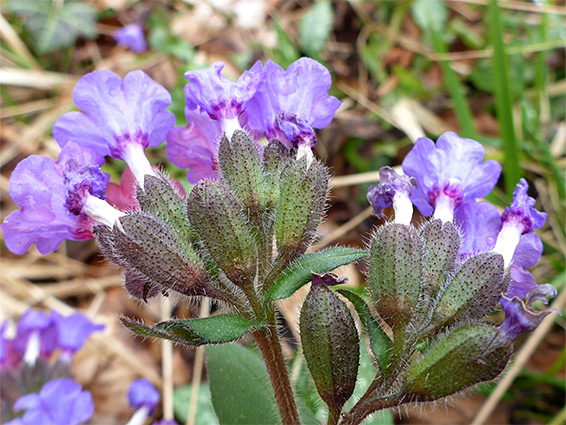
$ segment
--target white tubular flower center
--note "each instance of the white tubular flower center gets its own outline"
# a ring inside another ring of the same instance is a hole
[[[393,206],[395,214],[394,222],[400,224],[409,225],[411,222],[413,214],[413,205],[409,197],[405,192],[397,191],[394,196],[393,201]]]
[[[443,222],[452,222],[454,217],[453,205],[451,203],[451,198],[441,193],[436,200],[436,203],[434,212],[433,219],[439,219]]]
[[[96,221],[112,228],[119,218],[126,214],[113,207],[105,201],[89,194],[87,197],[82,211],[91,218]]]
[[[129,421],[126,425],[143,425],[148,417],[149,415],[149,411],[147,407],[143,406],[137,410]]]
[[[154,176],[156,175],[149,161],[145,155],[143,147],[141,145],[134,143],[130,143],[125,147],[123,154],[124,161],[126,162],[137,182],[138,186],[144,188],[144,176],[148,174]]]
[[[220,121],[221,126],[222,130],[226,135],[229,140],[232,138],[233,133],[237,130],[242,130],[242,128],[239,123],[237,116],[236,118],[222,118]]]
[[[511,223],[507,223],[503,225],[503,226],[499,234],[495,245],[492,251],[498,253],[502,255],[504,259],[504,264],[506,268],[511,264],[517,245],[518,246],[522,230],[518,227]]]

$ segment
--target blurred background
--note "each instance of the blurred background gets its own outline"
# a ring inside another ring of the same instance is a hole
[[[271,59],[285,67],[303,55],[323,62],[333,75],[332,94],[344,102],[330,126],[318,132],[316,154],[333,169],[331,204],[326,221],[321,225],[316,249],[335,244],[363,247],[372,228],[381,222],[371,216],[365,194],[369,185],[376,182],[379,167],[399,165],[417,137],[436,138],[448,129],[483,143],[489,158],[503,163],[503,175],[489,200],[504,209],[520,176],[527,178],[538,207],[550,216],[538,233],[544,244],[544,255],[532,271],[538,283],[552,283],[559,291],[554,307],[564,311],[565,261],[566,78],[565,74],[566,10],[563,0],[508,1],[466,0],[363,1],[219,0],[137,1],[3,0],[0,21],[1,146],[0,159],[1,220],[17,207],[9,197],[9,177],[16,164],[31,153],[57,158],[59,149],[50,132],[57,117],[74,108],[71,91],[82,74],[106,68],[121,75],[140,68],[171,91],[178,126],[187,124],[184,116],[183,73],[219,61],[226,62],[225,75],[234,80],[257,60]],[[25,256],[14,256],[2,245],[0,319],[16,320],[28,307],[57,310],[66,316],[77,309],[107,327],[101,335],[94,335],[74,359],[74,377],[93,394],[96,410],[90,424],[124,424],[132,414],[126,395],[129,384],[138,377],[148,377],[164,394],[155,418],[175,416],[179,423],[214,424],[202,353],[184,348],[162,349],[161,344],[135,338],[122,327],[117,318],[120,313],[153,323],[161,319],[160,299],[144,305],[130,299],[123,288],[121,272],[99,256],[94,242],[69,242],[54,253],[43,257],[33,247]],[[500,424],[562,424],[565,420],[565,318],[554,316],[535,333],[518,338],[516,361],[510,367],[511,379],[502,379],[433,406],[417,406],[374,417],[366,423],[451,424],[483,423]],[[303,363],[296,366],[297,313],[304,295],[300,293],[281,304],[281,323],[286,332],[286,351],[299,375],[297,385],[307,398],[314,391]],[[114,38],[117,30],[131,24],[141,25],[148,48],[134,52]],[[153,164],[163,166],[189,190],[184,171],[168,164],[164,144],[147,152]],[[189,318],[204,314],[209,308],[198,302],[177,304],[174,298],[170,301],[174,316]],[[339,271],[349,277],[351,286],[363,292],[363,277],[354,265]],[[118,183],[125,164],[109,160],[104,170]],[[374,377],[368,355],[360,377],[368,382]],[[311,410],[322,418],[321,406],[312,402]]]

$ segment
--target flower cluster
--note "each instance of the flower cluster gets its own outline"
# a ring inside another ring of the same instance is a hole
[[[43,312],[29,309],[25,312],[16,325],[16,334],[12,339],[5,336],[9,322],[5,321],[0,329],[0,377],[3,381],[2,407],[4,412],[13,414],[25,410],[24,416],[13,419],[9,424],[14,425],[61,424],[77,425],[89,419],[95,410],[90,392],[82,390],[81,386],[70,377],[70,366],[73,356],[85,343],[92,333],[103,330],[105,326],[93,324],[85,315],[78,313],[65,317],[54,310],[48,315]],[[33,392],[38,386],[42,389],[37,393]]]
[[[310,58],[301,58],[284,70],[269,59],[264,66],[258,61],[249,71],[245,71],[235,83],[222,76],[223,63],[219,62],[204,70],[189,71],[184,75],[190,82],[185,88],[187,126],[177,127],[168,134],[167,154],[170,161],[181,168],[189,168],[187,178],[192,184],[205,177],[214,179],[217,175],[218,147],[222,134],[232,135],[235,130],[245,128],[257,141],[264,135],[270,141],[277,139],[290,148],[297,148],[299,157],[305,155],[311,157],[316,141],[314,128],[324,128],[330,123],[341,102],[328,94],[331,84],[331,75],[325,67]]]
[[[534,209],[535,200],[527,195],[528,185],[524,178],[517,184],[511,205],[501,215],[494,205],[477,199],[486,196],[494,188],[501,174],[501,166],[494,160],[483,161],[486,152],[478,141],[458,137],[455,133],[448,132],[439,137],[436,143],[427,138],[419,138],[402,163],[402,168],[406,176],[400,176],[386,166],[380,173],[381,181],[379,185],[370,187],[367,197],[379,218],[384,207],[395,206],[395,222],[407,222],[406,215],[412,216],[412,207],[405,200],[410,199],[423,215],[446,222],[454,221],[460,228],[462,240],[458,255],[463,259],[490,251],[501,254],[510,276],[507,292],[501,295],[501,304],[507,317],[501,327],[511,340],[523,331],[532,331],[549,312],[534,312],[531,304],[536,300],[547,302],[547,295],[556,296],[556,289],[549,285],[538,285],[527,269],[535,264],[542,254],[542,243],[534,230],[543,226],[547,215]],[[416,182],[416,187],[409,182]]]
[[[223,63],[215,63],[206,69],[186,72],[189,82],[185,89],[187,126],[174,128],[176,118],[166,109],[171,103],[171,97],[167,90],[141,71],[130,72],[123,79],[109,71],[95,71],[81,78],[74,89],[73,100],[81,110],[64,114],[54,125],[53,136],[62,149],[57,161],[38,155],[29,156],[16,167],[10,180],[10,196],[22,208],[8,216],[2,224],[7,248],[20,256],[34,243],[42,254],[53,252],[65,240],[87,240],[93,238],[92,229],[97,223],[112,226],[124,213],[137,207],[136,190],[143,185],[145,175],[158,175],[144,154],[146,148],[157,146],[167,139],[167,156],[174,165],[188,169],[187,178],[193,184],[204,178],[217,178],[219,142],[223,134],[232,135],[235,130],[244,128],[258,140],[265,134],[268,140],[278,139],[312,160],[312,150],[316,142],[313,129],[327,126],[342,102],[327,94],[332,81],[328,70],[313,59],[301,58],[285,70],[269,60],[264,67],[259,61],[234,83],[222,75]],[[109,182],[109,176],[101,171],[105,155],[125,161],[129,167],[124,174],[121,187]]]

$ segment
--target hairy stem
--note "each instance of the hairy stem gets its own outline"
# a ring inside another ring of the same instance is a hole
[[[369,415],[377,411],[397,406],[402,402],[402,396],[400,393],[380,398],[371,398],[361,399],[349,412],[342,415],[342,420],[339,425],[355,425],[359,424]]]
[[[271,319],[271,326],[263,328],[254,332],[253,335],[260,349],[268,370],[272,385],[274,390],[275,398],[279,408],[283,425],[295,425],[300,424],[298,413],[288,373],[275,326],[275,320]]]

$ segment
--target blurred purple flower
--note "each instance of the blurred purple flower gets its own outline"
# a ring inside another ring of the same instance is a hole
[[[137,409],[144,407],[148,409],[149,414],[152,414],[158,403],[160,398],[159,394],[153,385],[146,378],[142,378],[134,381],[130,386],[128,393],[128,397],[130,406]]]
[[[14,202],[22,208],[10,214],[1,225],[4,235],[6,245],[9,250],[20,255],[25,253],[34,242],[41,253],[46,254],[55,251],[65,239],[76,240],[87,240],[92,238],[92,229],[95,221],[84,213],[85,205],[93,198],[97,198],[100,203],[105,197],[104,192],[110,176],[101,172],[100,167],[104,162],[104,158],[92,151],[71,142],[64,146],[57,162],[49,158],[37,155],[33,155],[20,162],[13,171],[10,180],[10,194]]]
[[[195,184],[203,178],[213,179],[217,178],[217,159],[218,147],[222,132],[219,122],[210,118],[208,114],[202,111],[198,108],[192,110],[185,108],[188,125],[175,128],[168,132],[166,150],[169,160],[178,167],[188,169],[187,174],[187,179],[190,183]]]
[[[432,140],[422,137],[417,140],[414,147],[405,158],[402,165],[405,174],[415,178],[417,182],[417,187],[414,191],[411,198],[414,204],[424,216],[429,216],[434,212],[436,218],[440,218],[446,221],[451,221],[456,210],[463,205],[488,194],[496,184],[501,172],[501,165],[493,160],[482,162],[485,155],[485,151],[482,145],[474,140],[461,138],[451,131],[440,136],[435,144]]]
[[[269,59],[263,67],[259,61],[250,69],[251,73],[262,75],[261,81],[254,96],[246,105],[246,112],[250,129],[259,129],[266,134],[268,141],[278,139],[290,147],[306,146],[313,148],[316,142],[313,128],[321,129],[327,126],[342,103],[337,98],[327,95],[332,83],[330,72],[321,64],[311,58],[301,58],[292,64],[285,70]]]
[[[190,111],[200,110],[207,113],[211,119],[219,121],[222,130],[230,137],[235,130],[240,128],[238,118],[246,108],[246,104],[255,93],[261,75],[250,71],[244,71],[235,83],[226,78],[221,72],[224,67],[224,62],[216,62],[206,69],[187,71],[184,76],[190,81],[185,87],[186,105]]]
[[[73,101],[83,112],[75,111],[66,113],[58,119],[53,128],[53,134],[59,145],[64,147],[70,140],[87,147],[104,156],[108,155],[125,161],[132,170],[139,184],[143,181],[143,175],[154,173],[144,153],[144,148],[157,146],[165,140],[168,131],[174,126],[175,116],[166,109],[171,103],[171,96],[164,87],[157,83],[142,71],[134,71],[127,74],[123,80],[112,72],[103,70],[90,73],[81,78],[75,87],[73,94]]]
[[[370,204],[373,208],[373,215],[379,218],[386,218],[383,214],[384,209],[395,205],[395,221],[401,220],[406,224],[410,223],[413,211],[409,198],[416,185],[415,179],[400,175],[390,167],[382,167],[379,173],[381,182],[377,185],[371,185],[368,190],[367,194],[367,198]],[[397,216],[405,216],[404,220]],[[403,211],[408,209],[410,211]]]
[[[45,384],[39,393],[28,394],[18,399],[14,406],[14,410],[26,410],[23,417],[14,419],[14,420],[5,425],[52,425],[56,424],[67,425],[76,425],[86,422],[94,414],[94,404],[90,392],[82,390],[81,386],[76,382],[69,378],[62,378],[50,381]]]
[[[22,358],[30,364],[34,364],[38,357],[42,359],[47,360],[57,347],[57,332],[53,320],[42,311],[28,309],[22,316],[17,324],[17,331],[16,336],[12,342],[12,349],[17,354],[20,359]]]
[[[8,341],[5,336],[5,332],[7,328],[8,324],[8,320],[4,321],[0,327],[0,368],[6,364],[8,357]]]
[[[508,339],[515,339],[521,332],[532,331],[539,325],[546,316],[552,313],[561,313],[556,310],[536,311],[531,307],[535,301],[540,301],[548,305],[548,296],[555,297],[557,293],[556,289],[552,285],[546,284],[536,285],[527,295],[525,303],[515,296],[511,299],[504,297],[501,302],[505,315],[505,319],[500,328]]]
[[[83,346],[92,333],[103,330],[106,326],[102,325],[96,325],[89,320],[85,315],[78,313],[73,314],[67,317],[63,317],[57,312],[53,310],[51,313],[51,318],[55,325],[57,332],[57,346],[68,356],[73,354]]]
[[[141,24],[133,23],[117,29],[114,33],[114,38],[119,46],[127,48],[136,53],[141,53],[147,50],[147,44],[145,40],[143,30]]]

